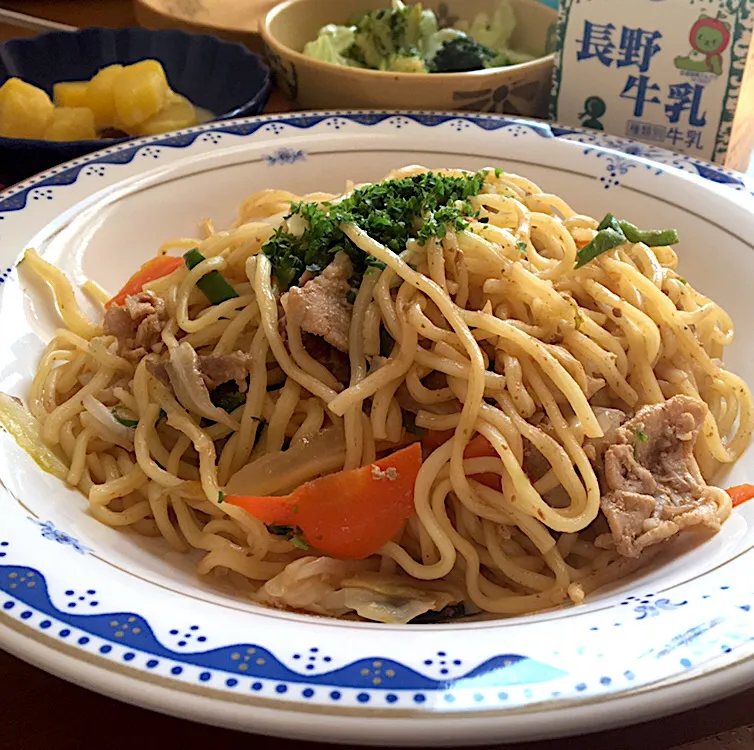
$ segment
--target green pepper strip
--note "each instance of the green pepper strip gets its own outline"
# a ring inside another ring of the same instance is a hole
[[[617,231],[622,231],[620,224],[616,217],[610,213],[607,213],[598,226],[598,231],[606,229],[611,228]]]
[[[621,245],[626,243],[627,239],[623,232],[610,227],[598,231],[594,238],[578,252],[577,257],[576,269],[580,268],[600,255]]]
[[[640,230],[634,225],[626,221],[621,220],[619,223],[622,230],[627,239],[633,243],[643,243],[651,247],[672,245],[679,242],[678,232],[674,229],[658,230]]]
[[[651,247],[671,245],[680,241],[676,229],[658,230],[641,230],[629,222],[617,218],[608,212],[598,226],[598,231],[594,238],[578,252],[576,267],[578,269],[598,256],[627,242],[636,243],[641,242]]]
[[[235,290],[219,271],[213,270],[201,278],[197,283],[198,288],[202,291],[212,305],[216,305],[239,296]],[[183,257],[187,267],[191,270],[205,260],[205,257],[195,248],[185,253]]]
[[[119,413],[122,408],[121,406],[116,406],[111,409],[112,416],[122,425],[129,428],[134,428],[138,426],[138,420],[135,420],[124,417]]]
[[[659,230],[643,230],[639,229],[634,225],[627,221],[618,219],[613,215],[608,213],[599,224],[598,230],[603,230],[609,228],[614,229],[623,233],[628,241],[632,243],[643,243],[650,247],[671,245],[679,242],[679,238],[677,230],[673,229]]]

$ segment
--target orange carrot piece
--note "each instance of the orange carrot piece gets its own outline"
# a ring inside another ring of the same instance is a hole
[[[464,458],[497,457],[499,456],[489,441],[483,435],[479,434],[470,441],[464,452]],[[475,475],[472,478],[490,488],[501,491],[501,476],[491,472]]]
[[[483,435],[479,434],[470,441],[464,451],[464,458],[497,457],[497,453],[487,439]],[[432,452],[453,437],[454,431],[428,431],[422,439],[423,447]],[[500,491],[501,487],[501,476],[494,473],[488,472],[471,477],[475,480],[493,489]]]
[[[727,492],[732,500],[732,505],[735,507],[753,498],[754,498],[754,485],[750,484],[741,484],[727,489]]]
[[[431,453],[453,437],[454,433],[454,430],[445,430],[441,431],[435,430],[428,430],[422,437],[421,442],[426,450]]]
[[[183,259],[171,256],[159,256],[144,263],[137,272],[132,275],[120,291],[104,305],[107,309],[113,305],[122,305],[125,301],[126,297],[137,294],[143,290],[144,285],[169,274],[185,264]]]
[[[330,556],[349,559],[362,559],[374,553],[397,534],[414,509],[414,487],[422,461],[420,443],[415,443],[370,465],[354,470],[337,472],[305,483],[285,497],[226,496],[224,501],[242,508],[266,524],[287,525],[300,528],[309,544]]]

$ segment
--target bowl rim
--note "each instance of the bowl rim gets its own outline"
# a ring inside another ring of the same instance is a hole
[[[276,5],[267,12],[260,27],[260,33],[266,46],[276,51],[281,52],[296,62],[306,64],[324,71],[337,72],[344,74],[359,75],[382,78],[389,77],[394,80],[424,80],[430,78],[439,82],[450,83],[471,78],[484,80],[496,77],[505,72],[518,72],[541,67],[543,63],[554,63],[556,53],[552,52],[526,62],[511,65],[472,71],[445,73],[412,73],[377,70],[344,66],[309,57],[283,43],[271,32],[270,27],[277,16],[298,5],[313,4],[317,0],[285,0]],[[532,7],[538,7],[551,16],[552,23],[557,23],[559,11],[535,0],[518,0]]]
[[[272,73],[263,56],[255,52],[240,42],[230,41],[209,33],[190,32],[183,29],[153,29],[137,26],[129,26],[116,28],[100,26],[91,26],[68,31],[54,30],[27,37],[12,38],[0,43],[0,53],[8,47],[34,45],[39,41],[54,36],[80,36],[86,34],[93,36],[98,34],[121,35],[136,33],[157,36],[165,35],[202,38],[222,47],[235,47],[245,58],[254,60],[257,68],[263,75],[262,85],[252,96],[231,110],[212,117],[208,122],[218,122],[251,115],[242,115],[242,111],[257,104],[259,100],[269,96],[272,89]],[[143,137],[139,135],[128,135],[124,137],[114,138],[82,139],[70,141],[54,141],[43,139],[0,136],[0,149],[15,146],[53,151],[68,148],[73,148],[99,150],[103,148]]]

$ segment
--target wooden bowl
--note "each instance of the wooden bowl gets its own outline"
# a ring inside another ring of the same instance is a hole
[[[305,44],[315,39],[320,28],[328,23],[344,23],[353,13],[387,7],[389,0],[287,0],[267,13],[261,29],[271,67],[280,86],[304,109],[409,109],[501,112],[539,117],[546,116],[554,55],[549,54],[558,12],[535,0],[510,0],[517,17],[517,27],[512,39],[512,47],[543,55],[531,62],[499,68],[460,73],[427,74],[393,73],[340,66],[306,57],[301,53]],[[499,0],[429,0],[423,4],[447,22],[455,17],[472,18],[479,12],[494,12]]]
[[[261,50],[262,46],[259,30],[266,13],[276,4],[277,0],[134,0],[134,10],[136,18],[140,25],[153,29],[163,29],[178,28],[186,31],[213,34],[227,40],[245,44],[255,51]]]

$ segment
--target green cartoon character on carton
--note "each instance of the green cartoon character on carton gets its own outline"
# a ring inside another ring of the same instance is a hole
[[[722,54],[730,42],[730,25],[722,20],[719,14],[715,18],[702,14],[692,27],[690,33],[689,38],[692,49],[688,56],[677,56],[674,61],[675,67],[680,70],[721,75],[723,68]]]

